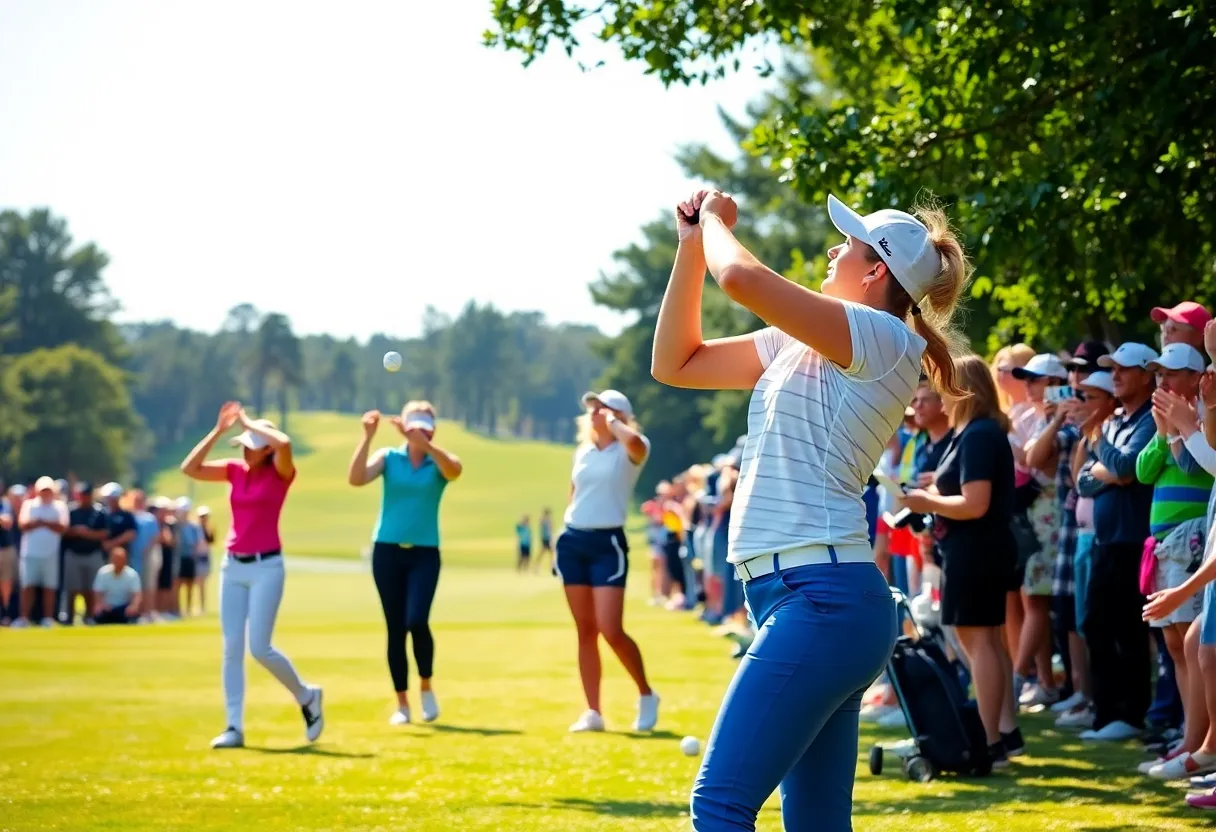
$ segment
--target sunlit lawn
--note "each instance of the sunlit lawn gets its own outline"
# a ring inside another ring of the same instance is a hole
[[[647,738],[629,733],[636,698],[622,672],[605,650],[607,734],[571,736],[565,730],[581,709],[572,632],[555,578],[513,574],[511,529],[518,514],[551,504],[559,516],[568,481],[569,448],[484,440],[445,426],[442,433],[465,458],[469,477],[450,490],[444,516],[446,565],[434,611],[442,718],[435,726],[388,727],[392,696],[383,660],[382,622],[369,574],[357,555],[366,544],[379,492],[344,486],[342,473],[358,431],[353,417],[297,416],[301,476],[284,522],[292,568],[276,641],[309,680],[325,686],[328,728],[317,746],[305,747],[299,711],[266,672],[250,663],[246,750],[213,753],[207,743],[224,725],[219,680],[220,640],[215,615],[178,623],[119,629],[0,630],[0,830],[464,830],[678,830],[687,826],[687,795],[698,762],[679,753],[679,739],[687,734],[705,738],[732,668],[728,645],[690,617],[645,606],[645,556],[634,557],[627,625],[640,643],[663,704],[659,732]],[[1133,772],[1142,757],[1135,746],[1095,749],[1051,731],[1043,717],[1028,720],[1029,754],[992,779],[914,784],[901,777],[894,762],[879,779],[866,771],[865,752],[878,735],[866,729],[858,762],[856,830],[1110,830],[1190,828],[1207,819],[1183,806],[1184,787],[1151,783]],[[760,829],[781,828],[775,797],[761,814]],[[168,474],[161,489],[176,495],[181,489]],[[215,491],[197,496],[222,506]]]

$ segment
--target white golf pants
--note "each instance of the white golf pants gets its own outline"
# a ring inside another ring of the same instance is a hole
[[[250,654],[291,692],[301,706],[310,700],[311,694],[288,658],[274,648],[271,641],[285,582],[284,558],[280,556],[244,564],[226,557],[221,572],[220,600],[220,616],[223,638],[223,679],[228,725],[242,731],[245,684],[244,657],[247,631]]]

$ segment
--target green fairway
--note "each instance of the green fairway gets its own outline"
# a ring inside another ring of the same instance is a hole
[[[705,739],[733,668],[728,644],[686,615],[665,612],[645,605],[646,555],[635,550],[626,625],[641,645],[655,687],[663,699],[659,729],[652,737],[630,734],[636,694],[608,650],[604,650],[606,735],[569,735],[565,728],[583,709],[576,675],[573,631],[555,578],[512,573],[511,528],[517,515],[549,502],[559,518],[568,481],[569,448],[479,439],[444,424],[441,435],[465,459],[469,476],[449,491],[444,520],[448,557],[435,604],[436,686],[444,712],[438,724],[389,728],[392,692],[383,658],[383,625],[366,563],[352,558],[367,541],[379,488],[358,491],[343,484],[344,465],[357,434],[351,417],[300,415],[292,428],[308,448],[284,527],[290,550],[348,558],[289,557],[290,571],[276,641],[309,681],[325,686],[327,728],[318,745],[307,747],[297,706],[261,667],[248,662],[247,750],[215,752],[207,744],[223,727],[218,624],[214,616],[146,627],[0,630],[0,830],[255,830],[269,832],[304,830],[679,830],[687,827],[687,797],[699,760],[681,755],[678,740],[687,733]],[[892,764],[879,779],[866,772],[865,752],[879,734],[864,730],[855,799],[857,830],[1113,830],[1194,828],[1203,818],[1182,804],[1183,788],[1151,783],[1133,769],[1142,758],[1134,746],[1093,748],[1049,730],[1045,717],[1027,719],[1028,754],[991,779],[912,784]],[[776,797],[760,816],[760,830],[781,829]],[[168,476],[162,490],[177,494],[181,485]],[[222,506],[216,490],[203,498]]]
[[[470,433],[452,422],[440,422],[435,441],[465,461],[465,475],[445,493],[441,514],[444,555],[465,564],[509,563],[514,556],[514,526],[521,514],[528,513],[534,525],[543,506],[551,506],[558,524],[568,492],[573,448],[549,443],[492,439]],[[357,416],[326,413],[292,414],[289,429],[295,439],[298,476],[285,507],[282,522],[285,552],[328,557],[357,557],[369,543],[380,499],[379,482],[358,489],[347,484],[347,467],[362,430]],[[191,483],[172,466],[151,480],[150,492],[174,496],[192,493],[196,504],[210,504],[222,535],[227,525],[226,484]],[[390,425],[382,424],[371,449],[400,444],[401,438]],[[238,455],[226,443],[213,451],[211,459]]]

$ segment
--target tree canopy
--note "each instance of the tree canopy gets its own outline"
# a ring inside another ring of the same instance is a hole
[[[989,346],[1012,335],[1069,346],[1083,331],[1117,340],[1147,326],[1147,310],[1158,303],[1210,296],[1216,282],[1213,243],[1216,233],[1216,109],[1204,105],[1216,78],[1216,2],[1129,0],[1119,3],[956,0],[843,4],[811,0],[665,0],[661,2],[606,0],[592,7],[558,0],[495,0],[487,43],[517,51],[529,63],[553,44],[580,56],[580,37],[614,44],[666,84],[704,82],[737,66],[758,43],[781,43],[793,60],[814,68],[779,79],[774,104],[752,128],[745,144],[808,203],[820,206],[829,191],[867,209],[911,205],[927,189],[944,202],[967,242],[977,268],[973,296],[995,301],[1002,317]]]

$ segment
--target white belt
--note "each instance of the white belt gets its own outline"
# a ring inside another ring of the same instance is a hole
[[[841,546],[809,545],[779,553],[760,555],[735,564],[736,573],[740,580],[744,582],[771,574],[777,571],[810,565],[821,565],[839,563],[873,563],[873,551],[865,544],[850,544]]]

